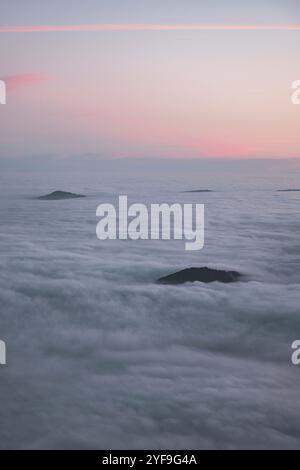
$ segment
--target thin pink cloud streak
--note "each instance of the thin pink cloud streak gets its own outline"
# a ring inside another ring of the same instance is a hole
[[[300,24],[216,24],[142,24],[144,23],[136,24],[104,24],[100,23],[98,24],[62,25],[40,25],[18,26],[0,26],[0,33],[35,33],[58,32],[82,32],[105,31],[300,31]]]
[[[32,85],[43,80],[45,80],[48,78],[47,75],[39,73],[30,73],[26,74],[21,74],[4,77],[3,78],[9,90],[10,89],[17,89],[26,86]]]

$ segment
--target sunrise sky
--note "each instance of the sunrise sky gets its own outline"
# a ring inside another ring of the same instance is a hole
[[[152,157],[199,158],[203,157],[246,158],[277,158],[300,157],[300,106],[291,105],[291,83],[300,78],[299,54],[300,32],[300,0],[208,0],[53,0],[49,2],[11,0],[0,5],[0,79],[5,80],[8,92],[6,106],[0,106],[0,158],[46,157],[51,155],[63,157],[94,155],[100,158],[133,157]]]

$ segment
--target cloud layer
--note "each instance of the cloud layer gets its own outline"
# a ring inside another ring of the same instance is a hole
[[[125,174],[121,177],[114,172],[48,173],[47,178],[37,173],[1,175],[1,247],[0,297],[1,301],[0,332],[7,344],[8,365],[1,370],[0,446],[4,448],[107,448],[114,449],[137,448],[160,449],[211,448],[298,448],[300,444],[299,371],[290,362],[291,342],[300,335],[299,203],[299,194],[276,193],[271,189],[294,182],[293,166],[283,177],[275,175],[273,162],[252,163],[242,177],[240,171],[220,172],[224,182],[218,181],[217,171],[170,172]],[[115,202],[119,193],[127,193],[132,201],[203,202],[206,207],[206,244],[203,252],[186,253],[182,242],[100,242],[95,235],[96,220],[95,209],[100,202]],[[250,282],[230,285],[209,285],[159,286],[152,282],[160,276],[191,265],[207,265],[234,268],[248,274]],[[89,196],[79,201],[38,201],[31,197],[59,188],[85,193]],[[208,194],[186,194],[182,190],[204,186],[218,191]]]

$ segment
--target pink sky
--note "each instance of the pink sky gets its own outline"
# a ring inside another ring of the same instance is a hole
[[[259,24],[205,24],[103,23],[62,26],[0,26],[0,32],[6,37],[6,43],[0,47],[0,52],[7,48],[11,54],[2,55],[3,79],[7,82],[8,98],[6,107],[1,107],[1,139],[0,156],[30,154],[54,154],[66,156],[91,153],[109,157],[231,157],[267,157],[271,158],[300,157],[300,108],[291,104],[291,83],[300,77],[297,41],[300,24],[285,23]],[[52,36],[35,34],[12,34],[53,32]]]

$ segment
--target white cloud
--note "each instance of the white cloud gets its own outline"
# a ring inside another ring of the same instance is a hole
[[[158,192],[155,179],[142,184],[137,180],[130,196],[139,201],[149,200],[153,194],[160,200],[200,201],[206,203],[207,223],[206,245],[203,251],[195,254],[185,252],[180,242],[99,242],[95,235],[95,208],[103,199],[95,183],[65,184],[64,188],[94,195],[83,200],[46,203],[32,199],[32,181],[21,183],[19,189],[2,187],[9,195],[0,202],[6,216],[1,218],[0,335],[7,345],[8,363],[1,371],[0,444],[2,448],[293,448],[300,445],[299,370],[290,364],[291,344],[300,334],[299,302],[299,221],[294,210],[299,206],[297,196],[277,195],[275,205],[273,192],[247,191],[204,195],[178,194],[185,181],[175,179],[173,192]],[[239,269],[248,275],[249,282],[226,285],[222,284],[170,286],[155,285],[153,281],[161,276],[192,265],[208,265]],[[118,194],[120,184],[112,178],[100,188],[107,194],[109,183],[114,189],[113,194]]]

